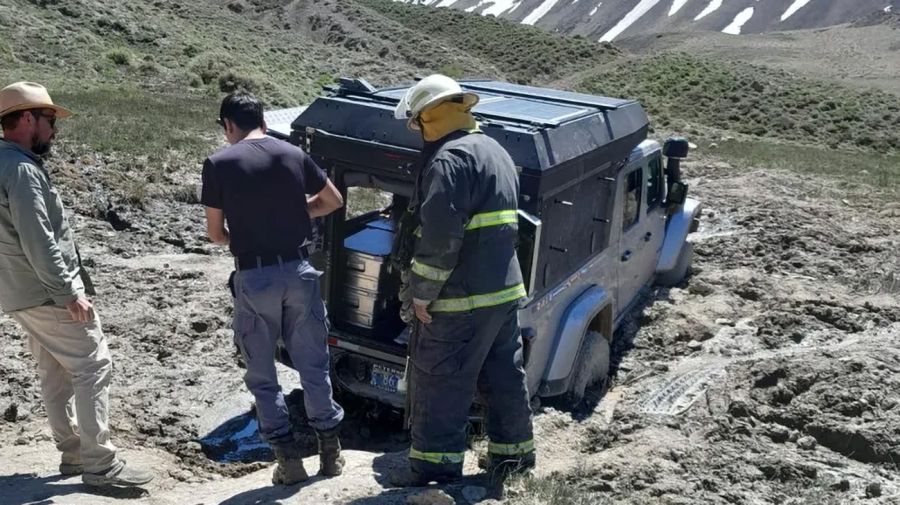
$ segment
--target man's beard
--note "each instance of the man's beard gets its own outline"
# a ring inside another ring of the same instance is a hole
[[[49,139],[45,142],[40,142],[36,134],[35,135],[32,140],[32,146],[31,151],[35,154],[41,156],[47,155],[50,151],[51,147],[52,139]]]

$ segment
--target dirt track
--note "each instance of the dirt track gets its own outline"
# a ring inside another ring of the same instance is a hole
[[[597,502],[666,503],[883,503],[900,491],[900,341],[900,204],[839,183],[730,166],[712,159],[701,159],[685,167],[692,190],[704,203],[703,225],[695,240],[695,273],[684,287],[653,292],[617,337],[618,372],[611,388],[595,408],[573,413],[546,407],[536,417],[541,476],[556,472],[570,486],[597,494]],[[248,455],[257,462],[215,463],[206,456],[198,440],[226,421],[240,419],[250,406],[231,345],[230,302],[223,285],[231,264],[222,252],[204,243],[201,208],[187,204],[153,203],[143,212],[120,210],[132,228],[119,231],[93,217],[90,194],[75,194],[68,203],[83,213],[73,218],[84,255],[90,260],[99,292],[97,302],[117,363],[112,392],[114,441],[133,455],[145,447],[163,475],[150,489],[149,503],[174,503],[222,495],[211,490],[234,487],[234,478],[246,474],[241,483],[264,486],[268,473],[265,450]],[[0,498],[22,493],[14,503],[51,499],[47,487],[27,487],[9,474],[53,475],[57,459],[52,453],[32,362],[19,329],[7,318],[0,319],[0,413]],[[372,418],[366,406],[351,406],[349,447],[362,450],[354,471],[337,480],[316,483],[316,499],[343,503],[381,491],[374,466],[383,452],[403,448],[403,434],[385,425],[397,420]],[[75,487],[48,503],[98,503]],[[404,493],[390,493],[356,503],[403,503]],[[285,503],[304,503],[303,491]]]

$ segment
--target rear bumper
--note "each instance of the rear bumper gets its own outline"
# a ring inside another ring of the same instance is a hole
[[[374,400],[401,410],[406,408],[406,394],[397,388],[397,379],[405,375],[406,363],[405,357],[398,356],[337,339],[331,337],[329,341],[331,349],[331,374],[334,387],[360,397]],[[372,378],[377,374],[379,378]]]

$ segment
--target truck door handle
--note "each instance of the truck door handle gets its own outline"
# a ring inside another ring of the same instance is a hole
[[[624,262],[629,260],[632,254],[633,253],[629,250],[628,250],[624,252],[621,257],[621,261],[623,261]]]
[[[652,232],[647,232],[644,236],[644,240],[645,242],[649,242],[650,241],[652,236]]]

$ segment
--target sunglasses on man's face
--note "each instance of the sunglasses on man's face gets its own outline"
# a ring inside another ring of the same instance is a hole
[[[53,113],[46,113],[38,112],[33,114],[36,120],[39,117],[45,118],[52,129],[56,127],[57,116]]]
[[[225,123],[224,119],[220,118],[217,118],[215,121],[217,125],[218,125],[223,128],[225,128]]]

